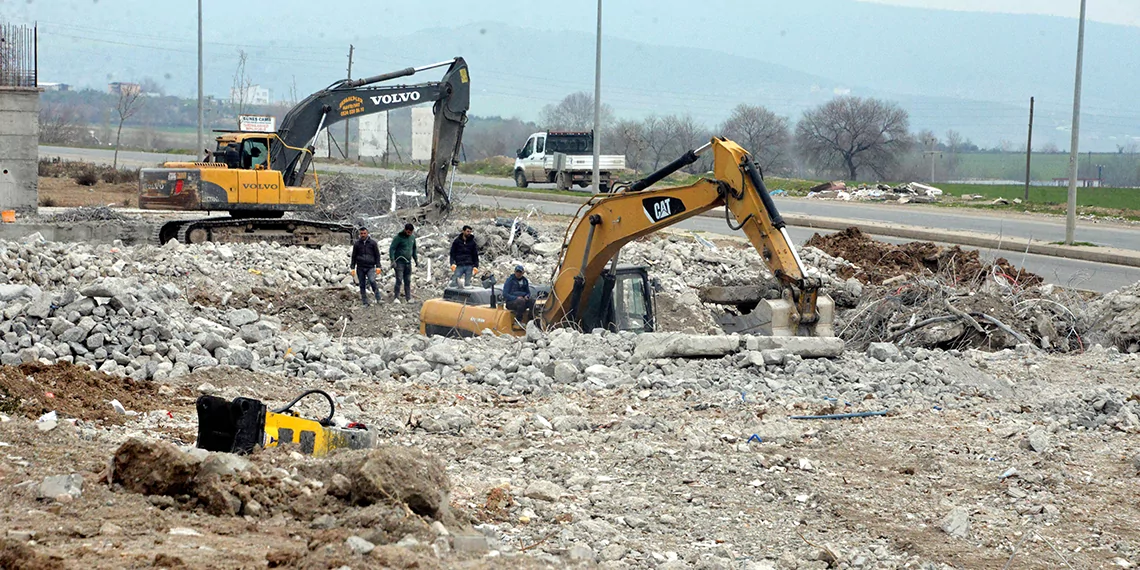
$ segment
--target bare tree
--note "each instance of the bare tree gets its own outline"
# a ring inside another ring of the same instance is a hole
[[[964,139],[960,133],[952,129],[947,131],[945,137],[947,148],[953,153],[957,153],[962,148]]]
[[[721,134],[726,137],[735,141],[751,153],[758,165],[765,171],[781,170],[786,171],[790,166],[790,159],[787,147],[791,137],[788,119],[777,115],[764,107],[741,104],[734,108],[729,118],[721,125]]]
[[[672,158],[678,157],[689,150],[697,148],[709,140],[710,136],[706,128],[699,124],[689,115],[682,116],[670,116],[665,119],[667,131],[669,135]],[[707,170],[712,157],[711,153],[706,153],[700,160],[684,169],[691,173]]]
[[[955,130],[952,129],[947,131],[945,137],[947,148],[949,152],[948,171],[948,175],[952,177],[957,176],[957,169],[960,163],[959,154],[963,146],[963,138],[961,134]]]
[[[295,75],[293,75],[289,91],[289,104],[294,106],[299,102]]]
[[[584,92],[578,92],[566,96],[557,105],[546,105],[542,112],[542,121],[548,130],[563,130],[588,131],[593,129],[594,121],[594,100],[592,95]],[[601,123],[603,132],[613,119],[613,112],[609,105],[603,104],[601,108]]]
[[[1047,154],[1056,154],[1060,152],[1060,151],[1056,143],[1050,141],[1041,147],[1039,152]]]
[[[75,144],[83,138],[81,134],[85,129],[85,124],[80,114],[74,106],[54,104],[49,103],[41,107],[39,114],[40,142],[48,144]]]
[[[614,124],[612,128],[607,131],[607,148],[626,157],[626,163],[628,168],[639,171],[647,148],[647,143],[645,137],[645,127],[641,122],[634,120],[620,120]]]
[[[642,138],[648,155],[647,157],[652,164],[652,170],[656,171],[662,162],[669,162],[673,158],[667,158],[672,146],[669,121],[655,116],[650,116],[644,120],[642,130]]]
[[[113,162],[113,168],[117,168],[117,158],[119,150],[123,124],[140,110],[144,105],[145,99],[142,98],[142,94],[140,89],[121,88],[118,93],[118,97],[114,111],[118,118],[118,125],[116,133],[115,151]]]
[[[825,170],[844,169],[852,180],[857,179],[860,168],[869,168],[881,177],[911,145],[908,113],[896,104],[874,99],[844,96],[806,112],[796,127],[796,142],[803,159],[816,168]]]
[[[246,74],[247,53],[243,50],[238,50],[238,64],[233,77],[233,84],[231,90],[231,102],[236,108],[238,117],[235,117],[235,121],[240,129],[240,115],[243,113],[249,97],[249,93],[252,86],[252,80]]]

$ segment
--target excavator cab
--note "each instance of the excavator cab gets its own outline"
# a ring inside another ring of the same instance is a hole
[[[625,331],[640,333],[655,331],[655,299],[647,269],[643,266],[619,265],[616,271],[609,269],[603,271],[590,294],[582,321],[583,330],[605,329],[612,332]]]

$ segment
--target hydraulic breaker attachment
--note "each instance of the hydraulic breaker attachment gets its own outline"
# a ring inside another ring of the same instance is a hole
[[[218,397],[205,395],[198,398],[196,405],[199,422],[197,447],[211,451],[249,454],[257,447],[296,445],[299,452],[316,456],[324,456],[332,450],[341,448],[358,449],[373,447],[375,443],[374,434],[361,424],[350,424],[345,428],[338,428],[332,424],[335,406],[331,397],[321,390],[308,390],[285,406],[271,411],[259,400],[240,397],[230,401]],[[291,409],[299,401],[310,394],[320,394],[328,400],[330,407],[329,415],[325,419],[315,420],[301,417]]]

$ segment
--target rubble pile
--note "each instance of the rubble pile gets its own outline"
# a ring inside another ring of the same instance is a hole
[[[852,190],[842,180],[823,184],[813,188],[807,195],[808,199],[853,201],[893,201],[901,204],[912,203],[929,203],[938,202],[943,194],[941,189],[931,186],[915,182],[906,183],[895,186],[884,184],[867,185],[861,184]]]
[[[1138,501],[1135,438],[1140,431],[1140,393],[1135,382],[1135,287],[1087,303],[1029,281],[955,279],[920,258],[873,266],[864,258],[808,246],[801,253],[808,270],[845,309],[835,327],[848,341],[718,334],[708,288],[753,285],[771,277],[755,250],[740,243],[673,232],[630,243],[620,261],[646,264],[659,282],[658,310],[666,331],[644,334],[528,330],[526,336],[449,339],[415,335],[419,305],[386,301],[368,310],[357,306],[345,247],[290,249],[270,244],[137,246],[0,242],[0,463],[0,509],[8,528],[4,549],[29,559],[46,552],[87,567],[536,567],[582,565],[606,568],[936,568],[944,562],[968,568],[1007,560],[1015,547],[1051,552],[1035,540],[1019,545],[1011,527],[1043,533],[1086,567],[1115,559],[1140,563],[1139,536],[1125,506]],[[382,448],[313,458],[286,447],[259,450],[247,457],[196,451],[195,396],[252,397],[277,407],[309,388],[325,389],[336,401],[335,425],[359,422],[374,430]],[[521,219],[474,219],[485,271],[502,277],[521,261],[538,283],[557,265],[564,226],[525,214]],[[443,267],[454,228],[423,227],[414,287],[419,299],[437,296],[448,279]]]

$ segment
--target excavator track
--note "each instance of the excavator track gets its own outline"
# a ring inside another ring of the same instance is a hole
[[[216,243],[245,243],[276,242],[282,245],[317,247],[324,245],[350,245],[356,234],[353,225],[287,218],[237,218],[226,216],[222,217],[170,221],[163,224],[155,231],[152,242],[160,246],[171,239],[187,244],[211,242]]]

